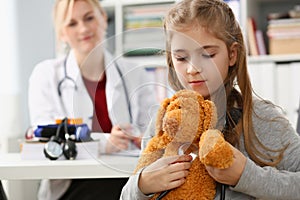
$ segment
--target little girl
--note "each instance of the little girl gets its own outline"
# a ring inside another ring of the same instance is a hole
[[[220,0],[183,0],[170,9],[165,18],[164,25],[167,40],[166,47],[167,61],[169,72],[169,81],[174,90],[189,89],[199,92],[202,96],[215,102],[218,109],[218,126],[227,126],[223,131],[226,140],[231,143],[234,154],[234,161],[232,166],[226,169],[217,169],[206,165],[207,172],[219,183],[223,185],[223,192],[217,186],[216,200],[225,195],[225,199],[300,199],[300,138],[285,117],[271,103],[252,96],[252,89],[247,69],[247,54],[242,33],[232,11],[228,5]],[[184,183],[190,167],[191,156],[186,155],[159,159],[130,178],[122,190],[121,199],[150,199],[154,193],[172,189],[178,187]],[[150,131],[148,135],[153,136],[155,131]]]

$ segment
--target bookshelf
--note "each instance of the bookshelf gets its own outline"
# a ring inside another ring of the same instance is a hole
[[[296,129],[297,116],[297,112],[299,105],[300,95],[300,91],[298,87],[300,83],[299,79],[300,69],[300,51],[299,47],[300,43],[300,33],[296,38],[296,42],[298,41],[299,45],[295,44],[295,40],[287,40],[283,41],[268,37],[267,33],[269,25],[268,16],[273,13],[287,14],[289,10],[294,9],[296,5],[300,5],[299,0],[240,0],[243,8],[243,19],[247,21],[247,19],[251,18],[255,21],[256,29],[261,30],[263,37],[263,41],[266,48],[266,55],[251,55],[248,57],[249,71],[250,77],[252,80],[253,87],[255,92],[262,97],[269,100],[283,108],[285,115]],[[282,42],[289,47],[275,46],[275,50],[271,43],[280,45]],[[244,23],[243,30],[247,33],[247,28]],[[249,34],[245,34],[248,38]],[[297,47],[292,48],[293,45]],[[284,50],[285,47],[288,50]]]
[[[157,101],[159,102],[164,98],[171,95],[173,91],[169,88],[167,81],[167,71],[165,57],[156,55],[165,47],[162,19],[166,11],[175,1],[173,0],[105,0],[100,2],[108,14],[108,20],[109,24],[107,32],[107,37],[106,44],[110,52],[114,54],[117,57],[122,56],[130,62],[145,68],[155,88]]]
[[[272,54],[276,54],[272,53],[272,49],[269,48],[271,39],[274,43],[275,39],[268,38],[267,32],[270,21],[269,22],[270,17],[274,17],[276,13],[277,17],[279,14],[283,17],[284,15],[288,15],[288,11],[295,10],[295,7],[300,4],[299,0],[239,0],[246,5],[242,6],[246,8],[243,13],[243,18],[246,19],[251,18],[255,21],[256,27],[256,29],[261,31],[263,34],[263,40],[265,44],[267,52],[267,55]],[[287,52],[282,51],[281,53],[276,53],[277,54],[289,54],[291,53]],[[300,51],[295,50],[293,54],[300,54]],[[298,36],[299,43],[300,45],[300,33]],[[245,30],[250,27],[244,26],[246,28]],[[288,41],[287,41],[287,43],[292,43]],[[277,39],[276,42],[278,41]]]
[[[109,43],[113,48],[109,49],[116,55],[123,55],[131,51],[132,55],[140,53],[132,50],[140,49],[146,47],[142,53],[146,54],[155,52],[155,49],[159,49],[164,48],[162,24],[162,20],[164,13],[169,7],[169,6],[175,2],[174,0],[111,0],[100,1],[101,4],[108,13],[109,21],[109,28],[107,32]]]
[[[260,44],[264,45],[264,51],[258,50],[256,55],[249,55],[248,60],[250,77],[253,81],[254,91],[262,97],[270,100],[284,109],[288,118],[290,119],[293,125],[296,123],[296,111],[299,105],[300,93],[296,87],[300,82],[294,74],[296,73],[300,74],[298,70],[300,67],[300,53],[275,54],[269,55],[269,39],[267,35],[268,23],[268,15],[271,13],[282,13],[287,12],[300,4],[299,0],[223,0],[228,3],[233,10],[241,27],[248,45],[247,47],[250,51],[248,42],[249,32],[248,19],[250,18],[255,22],[255,26],[259,33],[254,33],[256,38],[256,34],[260,35]],[[112,52],[117,55],[124,55],[124,52],[131,48],[127,45],[131,43],[142,46],[147,45],[151,47],[159,48],[164,44],[161,32],[157,30],[152,33],[158,40],[152,44],[153,39],[140,31],[133,31],[131,36],[135,40],[128,43],[125,32],[128,31],[129,35],[132,30],[125,28],[128,24],[128,20],[132,11],[137,12],[144,10],[146,12],[152,9],[162,9],[176,2],[175,0],[102,0],[102,5],[109,14],[110,23],[108,32],[108,36],[115,36],[111,39]],[[153,70],[148,69],[157,67],[161,70],[166,64],[164,56],[128,56],[126,59],[139,63],[154,75]],[[157,18],[163,17],[160,12],[154,13]],[[292,91],[293,95],[287,95],[284,91]],[[282,95],[285,95],[289,102],[284,101]],[[147,39],[150,41],[151,45],[147,44]],[[158,22],[154,27],[160,26]],[[131,46],[134,48],[139,48],[139,46]]]
[[[150,34],[146,30],[144,34],[142,30],[137,30],[144,28],[155,28],[160,29],[161,25],[159,19],[163,17],[164,11],[171,5],[177,1],[173,0],[102,0],[101,3],[108,13],[109,19],[108,37],[113,36],[113,38],[109,38],[111,45],[111,51],[117,55],[121,55],[128,50],[138,48],[143,45],[146,46],[153,46],[158,48],[162,47],[163,36],[160,30],[155,30]],[[249,37],[248,30],[249,28],[247,19],[252,18],[255,24],[256,29],[260,30],[261,40],[264,44],[265,48],[265,54],[269,56],[269,40],[267,35],[268,19],[268,15],[271,13],[284,13],[295,8],[296,5],[300,5],[299,0],[223,0],[231,6],[242,28],[243,33],[247,38]],[[152,23],[158,20],[156,24],[152,26],[145,24],[153,17]],[[133,25],[134,19],[140,23],[137,27],[133,27],[129,28],[130,24]],[[269,59],[277,58],[272,55]],[[259,54],[257,54],[255,60],[257,61]],[[265,61],[265,55],[261,58]],[[159,44],[154,46],[153,43]],[[142,20],[143,16],[145,20]],[[135,39],[133,43],[133,38]],[[281,56],[280,54],[278,60]]]

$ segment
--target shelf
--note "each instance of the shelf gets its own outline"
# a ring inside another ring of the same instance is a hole
[[[287,62],[285,63],[294,62],[300,62],[300,54],[288,54],[286,55],[267,55],[253,56],[249,56],[248,58],[248,62],[252,64],[258,63],[269,62],[282,63]]]
[[[128,43],[128,38],[126,34],[124,34],[125,22],[126,18],[123,16],[127,13],[125,12],[132,7],[147,6],[163,4],[168,4],[172,5],[177,0],[104,0],[100,1],[102,5],[108,12],[109,17],[110,21],[109,24],[108,36],[118,36],[114,40],[110,41],[111,52],[112,52],[118,55],[123,55],[130,46],[131,45],[141,45],[136,47],[138,49],[142,46],[149,46],[149,43],[145,40],[142,42],[134,40],[136,42],[134,43],[130,41]],[[274,12],[283,12],[287,11],[297,4],[300,4],[299,0],[233,0],[233,4],[236,1],[240,3],[239,7],[240,19],[240,24],[246,38],[247,35],[245,32],[247,27],[246,23],[247,17],[254,17],[258,29],[262,30],[263,34],[263,38],[265,43],[266,48],[268,49],[268,39],[266,35],[267,23],[267,14]],[[272,55],[250,56],[248,60],[250,64],[251,63],[272,62],[276,63],[281,62],[298,62],[300,57],[299,53],[294,55]],[[132,31],[127,33],[134,34],[133,38],[142,38],[143,33],[139,34],[137,30]],[[139,56],[130,58],[131,59],[143,60],[144,58],[149,61],[149,56]],[[155,44],[150,39],[150,45]],[[156,38],[160,38],[160,32]],[[147,35],[145,36],[147,40],[148,39]],[[165,63],[164,61],[158,63]],[[159,45],[162,42],[158,42]]]
[[[165,67],[167,66],[166,61],[166,57],[163,55],[157,56],[153,55],[155,56],[136,56],[124,57],[125,60],[136,63],[140,66],[145,66],[146,68],[151,67]]]
[[[104,1],[100,1],[101,6],[106,9],[107,8],[112,8],[118,5],[124,6],[139,5],[156,4],[174,3],[176,1],[172,0],[102,0]]]
[[[272,52],[270,49],[270,40],[267,34],[265,33],[267,32],[269,23],[268,18],[269,17],[271,13],[279,13],[288,15],[288,12],[293,9],[296,5],[300,5],[300,4],[299,0],[248,0],[245,2],[247,2],[244,12],[247,18],[249,17],[253,19],[255,21],[256,29],[257,30],[261,30],[263,34],[263,37],[264,43],[266,47],[267,52]],[[247,27],[248,26],[244,26],[245,31]],[[272,49],[274,52],[273,48]]]
[[[176,1],[172,0],[120,0],[122,5],[126,6],[127,5],[138,5],[153,4],[171,3],[173,3]]]

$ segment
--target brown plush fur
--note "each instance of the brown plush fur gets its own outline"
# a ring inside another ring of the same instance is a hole
[[[214,103],[208,100],[204,100],[204,98],[196,92],[189,90],[180,90],[171,98],[166,98],[162,103],[157,115],[156,128],[156,135],[150,141],[140,157],[135,173],[140,169],[152,163],[158,159],[167,156],[178,155],[178,149],[182,144],[189,143],[193,144],[187,149],[187,153],[193,151],[192,146],[199,147],[199,155],[196,159],[192,161],[192,166],[184,184],[170,191],[163,199],[171,200],[178,199],[201,199],[205,200],[214,199],[216,191],[216,183],[208,174],[203,163],[221,168],[225,168],[230,166],[233,160],[233,154],[230,147],[218,130],[213,130],[216,124],[217,118],[216,109]],[[155,194],[153,200],[160,194]]]

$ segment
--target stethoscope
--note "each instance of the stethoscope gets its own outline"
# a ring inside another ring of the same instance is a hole
[[[67,67],[66,67],[68,56],[69,58],[69,53],[65,58],[63,64],[64,73],[64,77],[58,82],[57,91],[59,95],[60,99],[62,95],[62,85],[65,81],[69,81],[68,80],[72,82],[76,91],[78,90],[78,87],[74,79],[70,77],[67,73]],[[126,101],[127,106],[128,108],[130,120],[130,123],[132,123],[132,115],[130,102],[128,94],[128,90],[123,76],[120,68],[116,61],[113,62],[113,63],[116,67],[119,76],[120,76],[124,90]]]
[[[76,89],[76,92],[78,88],[76,83],[74,79],[70,77],[67,73],[66,65],[68,56],[70,55],[68,54],[65,58],[63,64],[64,71],[64,75],[63,79],[59,81],[57,88],[57,91],[59,95],[59,97],[61,97],[62,93],[61,89],[62,85],[65,81],[69,80],[73,83],[75,91]]]
[[[228,112],[230,112],[231,120],[233,120],[235,124],[237,124],[242,116],[242,109],[240,108],[233,108]],[[225,194],[227,185],[220,183],[218,183],[218,184],[220,188],[220,200],[225,200]],[[162,200],[164,196],[165,196],[172,190],[168,190],[161,192],[159,195],[155,200]],[[229,123],[229,118],[227,114],[226,116],[226,121],[225,119],[224,129],[228,129]]]

